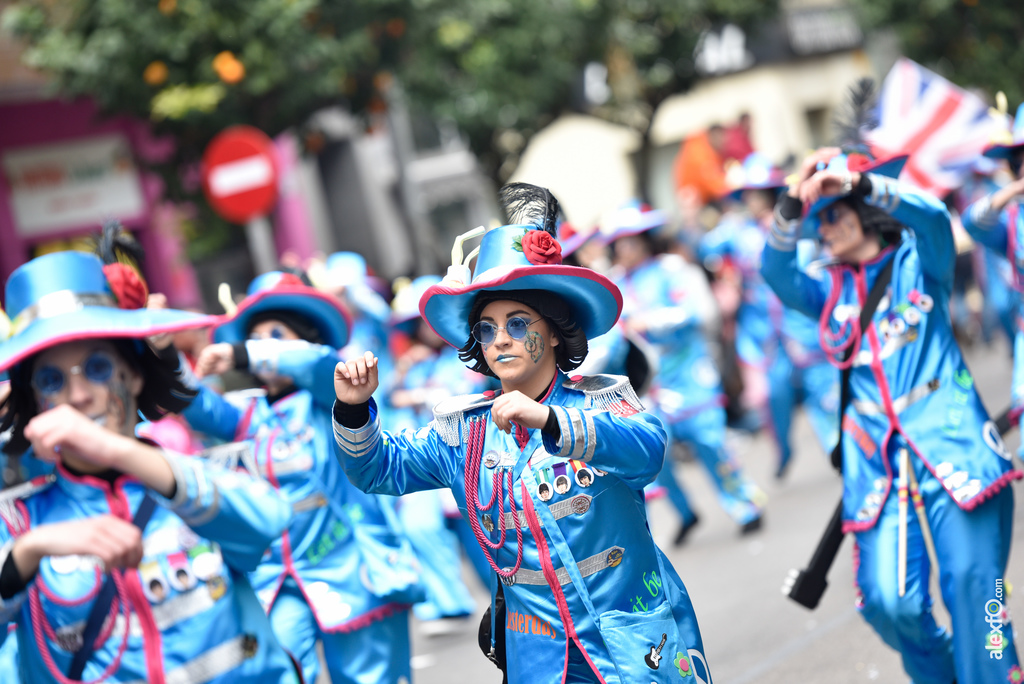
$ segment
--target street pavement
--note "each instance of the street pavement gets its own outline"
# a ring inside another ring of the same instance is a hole
[[[650,515],[653,536],[667,553],[686,584],[698,616],[714,681],[718,684],[799,684],[908,683],[896,653],[884,645],[855,610],[850,539],[845,540],[829,576],[829,587],[817,610],[811,612],[781,595],[780,587],[789,569],[805,566],[841,494],[841,480],[829,465],[802,414],[795,422],[795,461],[783,482],[772,479],[776,454],[766,437],[736,439],[737,456],[770,497],[763,529],[744,538],[716,501],[706,474],[697,463],[683,463],[675,465],[701,519],[682,548],[674,548],[671,543],[680,522],[666,500],[652,501]],[[413,680],[415,684],[500,684],[500,673],[480,652],[476,644],[477,616],[446,636],[426,636],[418,623],[413,622]],[[989,411],[996,415],[1008,405],[1011,362],[1005,343],[968,351],[968,361]],[[1016,511],[1015,541],[1007,574],[1008,585],[1022,587],[1007,600],[1011,613],[1024,611],[1023,506]],[[488,601],[485,589],[473,581],[480,613]],[[948,617],[939,605],[935,613],[942,624],[948,625]],[[1014,451],[1019,440],[1015,432],[1006,442]],[[978,634],[977,648],[984,649],[985,635]],[[933,595],[938,595],[933,572]]]

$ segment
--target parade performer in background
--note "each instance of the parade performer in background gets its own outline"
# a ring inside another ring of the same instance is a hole
[[[363,490],[394,494],[450,487],[493,569],[492,596],[497,596],[497,578],[504,584],[504,611],[494,611],[492,655],[505,654],[508,682],[667,682],[693,676],[693,682],[711,682],[697,622],[683,584],[649,534],[641,489],[662,469],[666,436],[658,418],[644,413],[626,379],[610,376],[566,377],[586,357],[588,340],[612,328],[622,306],[616,286],[593,271],[561,265],[559,246],[553,236],[558,204],[546,189],[514,183],[502,190],[502,200],[512,224],[493,229],[482,238],[473,278],[463,262],[460,237],[446,280],[430,289],[420,302],[424,319],[447,342],[462,349],[462,358],[476,370],[498,377],[502,392],[455,398],[437,405],[431,425],[398,435],[382,432],[370,397],[379,380],[372,352],[339,365],[335,372],[335,438],[349,478]]]
[[[704,466],[718,491],[719,502],[745,534],[759,529],[766,496],[746,475],[726,445],[726,419],[720,377],[705,338],[705,328],[712,324],[716,315],[715,304],[703,272],[677,255],[663,254],[651,232],[664,224],[664,214],[636,203],[617,211],[606,236],[612,245],[615,268],[611,276],[622,291],[624,300],[622,322],[627,331],[640,336],[658,351],[659,368],[649,393],[654,410],[668,428],[670,438],[691,446],[697,458]],[[669,488],[670,499],[677,499],[681,489],[668,479],[674,474],[666,467],[658,481]],[[684,510],[677,504],[684,519],[678,537],[685,537],[693,523],[686,520]]]
[[[112,681],[125,682],[298,682],[298,674],[276,638],[246,578],[270,544],[284,530],[291,512],[288,503],[263,482],[163,450],[135,438],[140,413],[151,420],[183,407],[193,395],[177,373],[177,360],[158,357],[144,341],[149,336],[210,324],[211,318],[186,312],[145,310],[147,290],[134,268],[122,263],[104,265],[95,255],[63,251],[39,257],[17,269],[8,280],[5,299],[15,333],[0,345],[0,371],[10,371],[12,390],[0,430],[13,428],[7,451],[20,454],[31,445],[36,457],[56,463],[55,474],[5,496],[0,509],[5,524],[0,528],[0,617],[18,628],[20,678],[24,682]]]
[[[320,668],[315,646],[319,639],[333,684],[396,684],[410,679],[408,605],[423,597],[408,545],[400,535],[391,502],[358,491],[348,483],[332,451],[330,410],[334,400],[332,377],[338,350],[346,344],[351,327],[348,315],[336,299],[302,283],[295,275],[272,271],[255,279],[237,310],[213,329],[214,343],[202,350],[195,368],[200,376],[223,373],[234,368],[251,370],[264,384],[266,391],[239,406],[201,385],[198,396],[183,413],[193,428],[224,440],[251,439],[258,471],[287,498],[294,513],[291,523],[250,578],[280,640],[300,662],[306,682],[316,682]]]
[[[991,145],[985,150],[985,157],[1006,160],[1015,179],[1007,185],[983,197],[969,207],[963,217],[963,224],[973,238],[992,252],[1005,258],[1012,270],[1011,282],[1014,293],[1014,370],[1012,388],[1012,405],[1017,420],[1021,420],[1024,407],[1024,312],[1020,295],[1024,290],[1024,216],[1021,209],[1021,201],[1024,197],[1024,103],[1017,110],[1011,139],[1004,142]],[[997,278],[993,272],[989,277]]]
[[[403,287],[396,287],[391,325],[394,337],[403,336],[409,346],[400,354],[396,353],[394,372],[386,381],[389,405],[388,421],[382,428],[397,434],[407,429],[416,429],[430,421],[434,405],[455,395],[479,393],[490,387],[490,378],[467,368],[458,357],[458,351],[444,342],[421,318],[418,301],[428,288],[441,282],[440,276],[420,276]],[[473,613],[475,604],[461,576],[460,540],[465,544],[467,554],[485,587],[489,584],[489,568],[469,526],[462,519],[454,498],[448,490],[428,490],[402,496],[399,517],[420,562],[427,599],[414,607],[414,612],[428,634],[441,634],[457,626],[450,618],[466,617]]]
[[[793,413],[801,398],[816,435],[825,453],[830,455],[838,438],[838,373],[828,362],[818,344],[817,328],[805,315],[784,307],[760,275],[761,257],[773,219],[773,209],[778,195],[785,187],[784,175],[759,153],[751,153],[742,166],[742,181],[732,193],[733,198],[742,201],[745,211],[740,215],[731,215],[701,239],[698,253],[707,268],[715,273],[727,259],[735,266],[740,278],[740,302],[736,315],[736,349],[744,384],[744,408],[762,413],[780,451],[775,476],[782,477],[788,468],[792,454],[790,431]],[[813,241],[805,240],[798,245],[799,263],[806,270],[817,251]]]
[[[871,162],[862,146],[846,153],[837,148],[822,149],[805,160],[798,178],[776,208],[777,220],[764,251],[762,273],[783,302],[820,321],[822,345],[834,363],[848,375],[849,398],[842,416],[843,528],[856,534],[856,574],[861,614],[885,642],[901,654],[905,671],[916,684],[978,683],[1016,681],[1023,677],[1003,603],[1003,582],[1012,534],[1014,492],[1006,485],[1020,477],[977,393],[953,335],[949,314],[955,252],[949,215],[941,202],[895,182],[904,158]],[[819,238],[834,260],[823,279],[811,278],[798,267],[795,245],[801,236]],[[936,563],[942,597],[952,619],[952,634],[935,623],[929,591],[930,571]],[[860,317],[879,282],[886,286],[873,315],[862,329]],[[855,101],[868,101],[860,89]]]
[[[322,266],[318,264],[311,265],[310,277],[317,288],[337,298],[349,313],[352,321],[349,341],[344,349],[339,349],[341,358],[348,358],[365,350],[373,350],[380,360],[382,376],[389,378],[394,362],[389,348],[391,308],[384,295],[390,292],[390,285],[384,280],[372,274],[364,257],[356,252],[336,252],[327,257]],[[388,405],[382,393],[375,398],[379,401],[382,420],[387,420]]]

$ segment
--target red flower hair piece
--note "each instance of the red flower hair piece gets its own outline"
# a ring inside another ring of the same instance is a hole
[[[526,232],[521,241],[522,251],[530,263],[535,265],[562,264],[561,244],[547,232],[543,230],[531,230]]]
[[[103,270],[120,309],[140,309],[146,307],[149,293],[146,283],[135,269],[123,263],[112,263],[104,266]]]

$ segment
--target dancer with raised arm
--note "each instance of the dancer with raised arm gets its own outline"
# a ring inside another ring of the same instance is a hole
[[[501,380],[501,392],[452,398],[436,406],[432,424],[397,435],[382,432],[370,397],[379,380],[372,352],[338,365],[335,374],[335,438],[348,476],[363,490],[396,495],[426,489],[450,487],[493,569],[492,595],[498,595],[497,579],[504,585],[504,613],[495,610],[490,653],[500,660],[504,653],[508,682],[630,682],[711,681],[696,620],[684,586],[648,531],[642,488],[656,477],[664,462],[665,432],[659,420],[644,412],[626,378],[613,376],[567,377],[587,356],[587,340],[610,330],[621,309],[621,295],[611,282],[591,270],[561,265],[560,247],[553,237],[558,204],[546,189],[516,183],[503,189],[502,198],[512,224],[493,229],[482,238],[474,278],[463,264],[461,243],[453,251],[453,265],[444,281],[428,290],[421,301],[423,318],[474,367]]]

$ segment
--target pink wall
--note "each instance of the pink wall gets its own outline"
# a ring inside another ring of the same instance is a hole
[[[123,117],[100,118],[93,103],[85,98],[70,102],[53,100],[0,105],[0,150],[55,143],[115,132],[127,137],[136,155],[143,160],[157,159],[165,153],[170,142],[153,139],[146,124]],[[164,237],[153,235],[149,227],[153,211],[159,201],[162,189],[159,179],[144,172],[141,176],[145,208],[142,216],[124,223],[136,232],[142,245],[150,255],[145,268],[152,291],[166,291],[176,305],[198,304],[198,292],[191,266],[172,250],[173,245]],[[87,224],[54,234],[26,239],[17,234],[10,199],[10,189],[4,174],[0,172],[0,281],[5,283],[9,273],[28,259],[33,244],[97,232],[99,224]],[[173,264],[177,270],[167,267],[168,263]],[[180,292],[172,290],[176,285]]]

